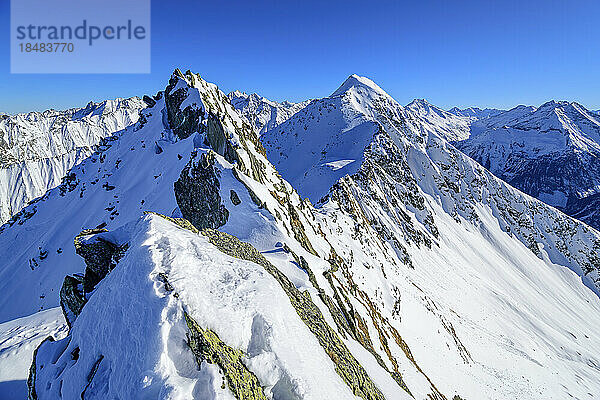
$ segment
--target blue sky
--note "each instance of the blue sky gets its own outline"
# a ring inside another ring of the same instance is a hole
[[[195,71],[227,92],[236,89],[258,93],[275,100],[299,100],[329,95],[352,72],[369,77],[404,105],[414,98],[424,98],[441,107],[489,106],[507,108],[520,104],[538,105],[550,99],[575,100],[593,109],[600,109],[600,25],[598,21],[600,2],[539,0],[522,1],[307,1],[297,2],[275,1],[152,1],[152,74],[124,75],[11,75],[9,59],[9,0],[1,0],[0,17],[3,22],[0,50],[4,55],[0,68],[0,112],[13,112],[82,106],[91,100],[155,93],[165,87],[171,72],[176,67]]]

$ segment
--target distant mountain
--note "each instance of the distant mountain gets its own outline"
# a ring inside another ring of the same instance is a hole
[[[477,107],[471,107],[463,109],[459,109],[458,107],[454,107],[447,111],[451,113],[458,116],[468,117],[476,119],[476,120],[485,119],[503,112],[504,110],[489,108],[481,109]]]
[[[596,196],[600,191],[600,117],[576,103],[549,101],[538,108],[521,106],[481,121],[474,122],[471,127],[471,134],[468,139],[455,142],[457,147],[476,160],[505,181],[529,194],[574,216],[595,227],[600,229]]]
[[[260,134],[262,134],[280,124],[310,103],[310,99],[299,103],[293,103],[285,101],[281,103],[269,100],[255,93],[248,94],[238,91],[233,91],[227,96],[236,110],[244,116],[248,118],[254,129]]]
[[[108,100],[100,103],[90,103],[85,107],[61,111],[51,110],[0,116],[0,223],[5,222],[18,212],[30,201],[44,194],[49,189],[59,185],[69,169],[88,157],[100,146],[118,132],[137,122],[140,110],[146,106],[140,98]]]
[[[470,127],[473,117],[467,115],[457,114],[444,110],[431,104],[423,99],[416,99],[405,107],[406,111],[414,116],[415,121],[421,124],[423,128],[431,132],[435,132],[450,141],[461,140],[466,139],[470,133]]]

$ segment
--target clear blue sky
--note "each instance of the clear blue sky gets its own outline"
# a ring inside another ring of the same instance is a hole
[[[9,61],[9,0],[1,0],[0,16],[3,24],[0,51],[4,54],[0,68],[0,111],[13,112],[85,105],[88,101],[155,93],[165,87],[173,68],[192,69],[227,92],[236,89],[258,93],[276,100],[300,100],[328,95],[351,73],[368,76],[404,105],[414,98],[424,98],[441,107],[488,106],[507,108],[520,104],[538,105],[550,99],[576,100],[593,109],[600,108],[600,1],[575,0],[465,1],[301,1],[152,1],[152,73],[145,75],[11,75]]]

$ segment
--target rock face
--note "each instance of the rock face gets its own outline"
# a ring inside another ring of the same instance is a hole
[[[80,275],[66,276],[60,290],[60,304],[67,323],[70,327],[80,313],[87,300],[86,295],[92,292],[95,287],[116,265],[127,250],[129,244],[125,243],[121,244],[111,242],[110,240],[101,235],[109,231],[105,229],[89,229],[83,231],[74,238],[75,252],[84,259],[86,266],[84,275]]]
[[[214,153],[208,153],[204,153],[196,160],[192,159],[183,170],[180,177],[174,184],[174,190],[176,199],[183,216],[193,224],[197,229],[214,228],[218,228],[226,223],[230,212],[224,207],[219,192],[220,186],[218,172],[215,166],[215,158]]]
[[[83,287],[85,292],[91,292],[98,282],[104,278],[115,266],[118,261],[127,249],[127,244],[119,245],[111,242],[100,235],[108,230],[104,229],[89,229],[81,232],[74,240],[75,249],[76,253],[84,259],[86,264],[85,274],[83,280]]]
[[[176,134],[179,139],[185,139],[195,132],[203,132],[205,127],[201,123],[205,115],[205,111],[202,107],[198,107],[201,103],[194,102],[192,98],[188,103],[183,103],[188,99],[188,87],[183,85],[178,85],[180,78],[185,78],[179,69],[176,69],[165,91],[165,105],[170,129]]]
[[[60,302],[62,310],[68,325],[71,326],[81,311],[86,301],[85,295],[83,289],[83,278],[79,276],[66,276],[61,287],[60,294]]]
[[[200,369],[203,362],[214,363],[223,371],[224,375],[223,379],[237,400],[265,400],[268,398],[264,394],[259,381],[254,374],[247,369],[243,362],[245,356],[243,352],[232,348],[223,343],[215,333],[209,330],[204,329],[186,313],[185,318],[188,329],[188,345],[195,356]],[[221,386],[224,388],[225,383]]]

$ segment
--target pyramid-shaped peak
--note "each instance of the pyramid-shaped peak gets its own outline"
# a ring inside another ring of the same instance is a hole
[[[228,94],[228,98],[246,98],[250,96],[250,95],[245,92],[243,92],[239,90],[234,90]]]
[[[433,107],[437,108],[438,107],[434,106],[425,99],[421,99],[417,98],[407,105],[408,108],[414,108],[425,107],[425,108],[429,107]]]
[[[350,75],[338,89],[332,93],[330,97],[338,96],[343,94],[353,88],[359,89],[359,88],[368,90],[369,91],[373,91],[386,96],[390,96],[374,82],[370,79],[366,77],[360,76],[356,74]]]

